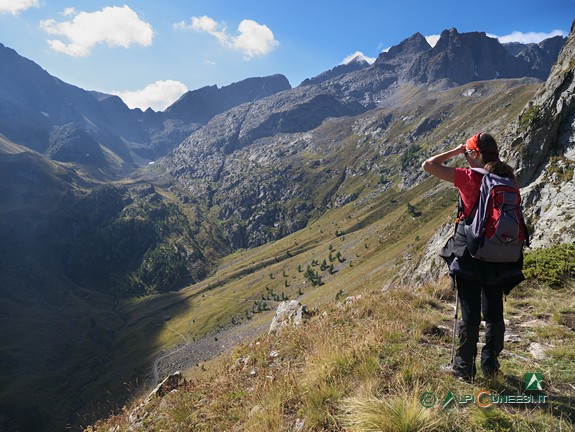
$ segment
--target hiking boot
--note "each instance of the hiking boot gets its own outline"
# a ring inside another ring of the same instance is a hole
[[[446,364],[448,365],[443,365],[440,367],[440,371],[445,374],[451,376],[460,381],[467,383],[472,383],[474,379],[473,375],[464,374],[459,371],[455,370],[451,364]]]

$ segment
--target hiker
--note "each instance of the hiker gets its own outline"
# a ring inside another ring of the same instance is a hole
[[[524,279],[522,272],[522,255],[517,262],[508,263],[483,261],[473,258],[468,251],[465,230],[466,218],[470,218],[474,212],[479,196],[481,184],[485,171],[499,176],[514,179],[513,169],[499,159],[498,147],[494,138],[488,133],[479,133],[470,138],[463,144],[451,150],[432,156],[422,164],[423,170],[443,180],[453,183],[459,190],[460,201],[455,233],[439,253],[447,262],[452,281],[457,289],[458,301],[461,306],[462,318],[459,322],[459,344],[452,359],[452,364],[443,370],[458,378],[470,382],[474,379],[476,369],[475,362],[482,313],[485,321],[485,344],[481,353],[481,368],[484,375],[489,378],[496,376],[500,372],[498,358],[503,348],[505,327],[503,315],[503,296]],[[443,165],[447,160],[460,155],[464,156],[469,168],[454,168]],[[471,169],[484,168],[483,173]]]

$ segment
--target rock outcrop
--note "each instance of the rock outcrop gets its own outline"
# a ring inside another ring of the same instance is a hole
[[[532,246],[536,248],[553,245],[559,242],[575,242],[575,221],[571,220],[575,212],[575,129],[575,21],[571,32],[545,84],[523,110],[516,123],[511,126],[505,137],[510,144],[506,155],[517,157],[517,174],[524,198],[525,214],[532,229]]]
[[[279,304],[269,329],[269,333],[274,333],[288,326],[297,326],[303,324],[311,315],[306,306],[301,304],[298,300],[294,300],[282,302]]]

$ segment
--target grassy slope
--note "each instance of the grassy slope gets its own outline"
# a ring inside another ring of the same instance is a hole
[[[119,311],[128,322],[115,342],[113,358],[114,369],[102,370],[103,392],[115,381],[134,373],[135,364],[147,368],[135,371],[141,376],[154,360],[153,353],[182,342],[181,333],[190,341],[229,324],[232,316],[245,323],[245,312],[252,309],[253,305],[271,290],[278,294],[283,293],[291,299],[300,299],[312,307],[332,300],[341,289],[347,296],[356,290],[358,281],[366,279],[385,281],[394,268],[385,263],[403,264],[403,259],[396,258],[424,241],[414,242],[418,234],[422,239],[430,230],[424,219],[430,219],[436,224],[452,210],[451,202],[443,207],[444,212],[432,213],[429,208],[421,207],[424,214],[418,221],[407,214],[406,204],[410,197],[418,195],[429,186],[423,185],[410,193],[398,195],[390,212],[384,217],[378,214],[387,210],[387,198],[382,198],[382,204],[355,211],[351,205],[334,211],[297,233],[272,244],[248,251],[240,251],[226,258],[214,276],[179,292],[135,300],[122,304]],[[323,275],[322,287],[313,287],[298,269],[305,270],[314,260],[321,264],[312,268]],[[330,245],[334,259],[339,250],[342,260],[334,260],[334,274],[319,269],[324,258],[329,263]],[[403,238],[400,243],[394,238],[385,236],[386,227],[392,223]],[[369,217],[378,218],[378,222],[359,229],[355,228],[359,222]],[[247,324],[258,325],[260,317],[271,321],[271,311],[264,316],[255,315]],[[172,317],[168,324],[161,321],[164,316]],[[266,301],[274,309],[278,302]],[[338,230],[346,233],[341,236],[335,236]]]
[[[552,289],[534,282],[523,283],[506,301],[507,333],[520,336],[513,342],[508,342],[501,359],[503,376],[489,381],[479,376],[473,384],[462,383],[439,372],[440,365],[448,362],[450,353],[453,294],[445,280],[416,291],[406,287],[396,287],[382,292],[374,282],[362,281],[356,287],[361,299],[341,305],[331,299],[307,325],[286,330],[239,347],[230,355],[219,358],[187,372],[188,383],[161,399],[153,399],[139,415],[148,414],[139,423],[139,430],[200,431],[230,430],[243,431],[272,431],[293,430],[298,423],[303,431],[488,431],[544,432],[573,430],[575,389],[570,384],[574,378],[572,366],[575,356],[573,322],[553,317],[575,314],[574,283],[572,278],[565,287]],[[541,372],[543,376],[543,392],[548,398],[545,404],[504,404],[481,408],[474,403],[452,405],[442,410],[441,404],[450,390],[459,397],[476,394],[480,390],[506,395],[525,393],[524,374],[528,372]],[[95,431],[127,431],[130,423],[123,413],[96,425]],[[545,359],[538,360],[528,353],[527,346],[537,342],[547,347]],[[424,408],[419,401],[424,392],[434,393],[438,400],[433,408]],[[536,326],[524,327],[533,318],[540,320]]]
[[[177,314],[162,333],[166,341],[177,337],[173,329],[189,334],[214,324],[212,320],[223,319],[226,298],[242,299],[271,285],[280,289],[282,282],[297,273],[297,264],[321,259],[332,251],[340,250],[346,259],[334,275],[326,276],[323,287],[306,287],[303,295],[296,297],[309,307],[318,306],[321,312],[304,329],[287,331],[279,336],[263,337],[251,344],[241,346],[233,353],[186,372],[192,384],[164,400],[143,423],[145,430],[275,430],[290,430],[298,419],[306,421],[304,430],[399,430],[393,410],[413,413],[422,430],[466,431],[481,430],[545,431],[568,430],[574,418],[571,401],[575,393],[569,384],[573,378],[572,363],[575,359],[574,336],[563,317],[574,313],[573,284],[555,291],[531,281],[517,288],[507,300],[508,333],[521,336],[521,340],[507,344],[501,363],[506,377],[494,382],[487,382],[481,378],[471,387],[440,375],[439,365],[448,361],[451,339],[453,296],[445,280],[416,291],[409,287],[398,286],[382,292],[382,288],[397,261],[402,262],[405,251],[416,251],[418,242],[407,239],[403,245],[388,245],[377,242],[377,235],[391,221],[399,220],[398,231],[407,230],[413,236],[423,235],[451,210],[449,206],[425,223],[425,215],[436,214],[423,206],[421,220],[410,218],[399,208],[378,219],[381,224],[371,224],[297,255],[280,261],[257,272],[235,279],[232,274],[269,256],[269,245],[253,251],[245,251],[229,257],[224,277],[232,280],[206,293],[198,302],[194,316],[196,327],[189,329],[185,309],[161,311]],[[507,406],[486,410],[470,405],[461,409],[422,409],[418,397],[425,391],[432,391],[442,400],[450,390],[459,395],[475,393],[482,389],[508,394],[521,393],[525,372],[543,372],[546,390],[551,402],[543,406]],[[344,230],[368,215],[370,211],[351,213],[348,207],[330,214],[329,222],[321,218],[305,233],[298,234],[313,243],[324,235],[332,235],[336,226]],[[339,289],[347,295],[362,294],[362,300],[344,308],[334,306]],[[534,341],[548,347],[548,359],[537,361],[526,350]],[[275,243],[275,257],[298,247],[299,240],[292,238]],[[115,424],[125,431],[129,423],[120,414],[95,429],[105,430]],[[536,318],[541,320],[534,329],[522,326]],[[370,420],[380,425],[375,429],[365,426]],[[300,277],[292,281],[305,287]],[[339,212],[340,219],[330,219]],[[188,306],[195,306],[188,296]],[[274,350],[279,357],[269,357]]]

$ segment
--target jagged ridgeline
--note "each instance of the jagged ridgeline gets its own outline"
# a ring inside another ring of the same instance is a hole
[[[164,112],[129,110],[118,97],[85,91],[59,81],[8,48],[0,46],[0,107],[9,114],[0,118],[0,295],[2,367],[0,371],[0,428],[54,431],[91,422],[154,381],[156,374],[170,372],[169,353],[234,327],[255,335],[271,322],[270,312],[280,300],[304,298],[312,307],[367,287],[376,288],[405,275],[421,281],[426,275],[414,271],[429,253],[427,242],[442,224],[450,219],[455,198],[453,190],[424,175],[419,166],[427,155],[460,143],[477,130],[489,131],[500,139],[511,163],[529,152],[532,161],[539,157],[530,133],[551,110],[543,100],[529,112],[525,107],[542,85],[565,40],[559,36],[536,45],[505,47],[482,33],[459,33],[454,29],[445,31],[433,49],[418,33],[380,56],[372,66],[359,60],[348,66],[335,68],[292,89],[283,75],[241,81],[220,89],[210,87],[190,92]],[[561,191],[569,176],[569,153],[552,144],[540,160],[562,162],[562,173],[547,171]],[[559,127],[567,137],[573,102],[565,103]],[[176,366],[194,366],[194,356]],[[564,228],[562,240],[572,234],[572,228]],[[562,69],[567,78],[572,62]],[[515,145],[517,136],[526,144]]]

